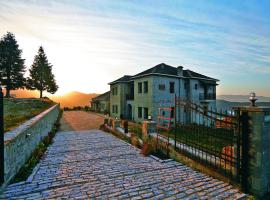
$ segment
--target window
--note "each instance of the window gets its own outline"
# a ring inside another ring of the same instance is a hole
[[[144,93],[148,93],[148,82],[146,80],[144,83]]]
[[[148,119],[148,108],[144,108],[144,119]]]
[[[112,108],[112,112],[116,114],[118,113],[118,105],[113,105]]]
[[[138,84],[138,93],[142,93],[142,83],[140,81]]]
[[[174,82],[170,82],[170,93],[174,93],[175,91],[175,83]]]
[[[138,118],[142,118],[142,107],[138,107]]]
[[[165,84],[159,84],[158,88],[159,86],[159,90],[164,91],[165,89]]]
[[[195,90],[199,89],[198,88],[198,84],[195,84]]]
[[[171,116],[169,117],[174,118],[174,112],[175,114],[174,107],[171,107]]]
[[[118,87],[116,86],[117,87],[113,87],[112,90],[112,95],[117,95],[118,93]]]
[[[184,89],[187,90],[187,82],[185,82],[184,85]]]

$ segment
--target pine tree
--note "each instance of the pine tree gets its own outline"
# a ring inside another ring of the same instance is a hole
[[[6,89],[6,97],[10,97],[10,90],[15,90],[20,88],[24,88],[26,79],[24,77],[25,70],[24,59],[21,58],[22,50],[20,50],[16,40],[14,34],[7,32],[7,34],[2,37],[0,41],[0,79],[1,85],[3,85]]]
[[[30,76],[27,80],[27,88],[31,90],[39,90],[40,92],[40,98],[44,97],[43,96],[43,91],[46,91],[52,94],[54,94],[58,89],[54,76],[52,72],[52,66],[48,61],[47,57],[44,51],[42,46],[38,49],[38,54],[35,56],[34,61],[29,72],[30,72]]]

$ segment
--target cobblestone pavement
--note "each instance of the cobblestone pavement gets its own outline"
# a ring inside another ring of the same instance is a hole
[[[239,199],[244,198],[244,195],[230,185],[193,170],[190,168],[174,161],[161,162],[151,157],[145,157],[139,154],[139,150],[107,133],[97,130],[91,130],[89,131],[80,131],[58,132],[54,139],[54,143],[49,147],[41,161],[27,181],[9,185],[0,198],[5,199],[108,199],[209,199]]]
[[[101,116],[93,113],[82,111],[64,111],[61,120],[61,129],[62,131],[77,130],[82,130],[99,129],[99,127],[104,121],[104,117]]]

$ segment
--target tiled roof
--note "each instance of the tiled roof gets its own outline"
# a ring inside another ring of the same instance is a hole
[[[124,75],[124,76],[108,84],[118,83],[123,82],[127,82],[131,80],[132,76],[126,75]]]
[[[127,82],[138,77],[150,75],[156,74],[155,75],[179,76],[178,73],[178,69],[175,67],[168,65],[164,63],[161,63],[151,68],[137,74],[133,76],[128,76],[126,75],[108,84],[111,84],[121,82]],[[184,78],[205,79],[216,82],[219,81],[219,80],[203,75],[187,69],[188,70],[183,70],[183,76]]]
[[[92,101],[103,100],[109,100],[110,96],[110,91],[106,92],[92,99]]]
[[[158,74],[171,75],[175,75],[176,77],[177,73],[177,68],[171,66],[164,63],[162,63],[160,64],[155,66],[149,69],[135,75],[134,77],[150,74],[154,74],[152,73]]]
[[[203,75],[190,70],[183,70],[183,76],[189,78],[199,78],[206,79],[210,79],[218,81],[219,80]]]

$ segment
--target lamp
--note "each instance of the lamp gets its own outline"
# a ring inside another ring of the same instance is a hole
[[[258,99],[256,97],[256,93],[255,92],[251,92],[250,94],[249,101],[251,102],[251,106],[254,107],[256,106],[255,103]]]

